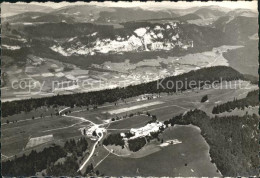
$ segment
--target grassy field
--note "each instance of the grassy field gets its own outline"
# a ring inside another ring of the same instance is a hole
[[[1,137],[2,154],[7,156],[11,156],[19,153],[24,151],[24,149],[30,138],[38,137],[53,134],[55,144],[57,140],[62,139],[66,140],[67,138],[82,135],[78,129],[79,125],[74,125],[80,121],[73,119],[54,116],[52,117],[47,117],[40,119],[36,119],[32,120],[32,119],[22,122],[13,123],[7,124],[2,126],[2,139]],[[69,127],[73,125],[75,126]]]
[[[100,124],[104,123],[105,120],[108,119],[106,115],[104,114],[102,114],[93,110],[89,111],[75,112],[74,112],[68,115],[79,117],[83,117],[95,123],[96,124]]]
[[[45,107],[40,107],[42,108],[38,108],[29,112],[23,112],[19,114],[14,114],[14,115],[2,118],[2,125],[4,122],[5,124],[8,119],[10,122],[14,121],[18,121],[28,119],[32,119],[32,117],[38,118],[36,117],[41,117],[41,114],[44,118],[46,116],[55,115],[59,108],[55,108],[49,107],[51,108]]]
[[[121,121],[112,122],[108,128],[106,129],[128,129],[130,130],[132,128],[137,128],[145,126],[147,123],[147,122],[151,120],[151,118],[147,116],[142,115],[140,116],[135,116],[128,118],[124,119]]]
[[[110,154],[96,169],[108,176],[173,176],[221,176],[217,172],[217,168],[210,162],[209,153],[208,155],[209,148],[207,144],[201,135],[199,129],[195,127],[191,126],[179,126],[168,130],[163,134],[163,139],[171,139],[176,138],[182,141],[182,144],[173,145],[165,147],[161,150],[147,156],[140,158],[130,158],[118,157],[114,155]]]

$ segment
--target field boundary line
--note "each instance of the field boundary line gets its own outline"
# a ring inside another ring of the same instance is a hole
[[[80,122],[73,124],[69,126],[57,128],[56,129],[52,129],[41,131],[45,133],[46,132],[55,131],[56,130],[60,130],[73,127],[76,125],[83,123],[85,122],[83,121],[81,122]]]
[[[160,109],[169,107],[173,106],[178,107],[182,109],[189,110],[188,108],[183,107],[176,105],[168,105],[170,106],[165,106],[161,107],[148,110],[146,111],[152,111]]]
[[[110,154],[112,152],[109,152],[106,156],[97,163],[94,167],[94,169],[100,165]]]
[[[121,157],[125,157],[131,155],[131,154],[120,155],[115,153],[111,150],[109,150],[104,144],[103,146],[106,150],[110,152],[116,156]]]

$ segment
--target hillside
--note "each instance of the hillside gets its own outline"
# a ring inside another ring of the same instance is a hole
[[[151,74],[162,73],[157,75],[163,77],[171,75],[176,75],[188,71],[193,67],[199,68],[207,66],[218,65],[229,65],[244,74],[256,75],[256,58],[257,54],[254,45],[248,42],[257,31],[256,24],[249,19],[243,19],[249,17],[239,16],[228,18],[231,16],[222,16],[216,21],[215,25],[210,23],[216,19],[210,19],[213,15],[216,17],[226,13],[227,11],[217,7],[191,8],[184,12],[188,13],[180,16],[180,11],[157,9],[128,8],[102,7],[87,5],[81,6],[77,5],[57,9],[49,13],[35,12],[27,12],[10,17],[8,22],[3,23],[2,28],[3,35],[2,42],[3,66],[18,68],[18,71],[22,70],[23,75],[28,77],[42,75],[37,73],[37,69],[33,72],[26,72],[28,67],[27,55],[33,55],[37,58],[49,59],[69,65],[74,65],[84,70],[91,70],[90,74],[83,77],[101,77],[105,72],[109,72],[106,79],[110,80],[114,79],[115,74],[110,72],[119,72],[116,77],[116,81],[127,80],[119,75],[120,71],[134,76],[145,75],[139,70],[145,67],[147,73]],[[125,12],[129,13],[129,19],[124,16],[116,17],[114,22],[105,22],[102,13],[109,13],[113,18],[113,13],[118,12],[122,13]],[[225,45],[234,46],[227,51],[223,57],[219,50],[214,53],[215,49]],[[57,75],[44,68],[42,72],[46,72],[48,76]],[[167,65],[156,64],[158,60],[167,60]],[[146,19],[140,19],[139,13],[143,13],[147,14]],[[133,19],[129,12],[136,12],[137,15]],[[36,78],[32,77],[38,81],[45,80],[45,77]],[[122,71],[122,66],[127,66],[129,70]],[[163,14],[167,12],[168,16],[161,15],[155,16],[154,14]],[[233,45],[245,46],[238,49]],[[9,77],[13,76],[19,79],[19,75],[9,75]],[[103,74],[94,74],[102,70]],[[69,77],[65,71],[62,71],[66,73],[59,75],[65,75]],[[244,12],[238,11],[237,15]],[[178,60],[187,57],[187,59],[176,61]],[[193,54],[196,60],[192,60]],[[174,58],[174,62],[168,63]],[[218,60],[214,60],[218,55]],[[198,63],[202,61],[203,65]],[[206,56],[211,53],[210,57]],[[148,77],[151,79],[156,77]],[[12,92],[8,90],[8,94]]]
[[[192,14],[188,14],[178,17],[173,18],[176,20],[182,21],[197,20],[202,18],[198,15],[194,13],[190,13]]]
[[[241,79],[244,79],[243,75],[238,72],[230,67],[222,66],[217,66],[215,67],[205,68],[193,71],[176,76],[169,77],[160,80],[142,84],[120,88],[110,89],[85,93],[80,93],[68,95],[58,95],[50,97],[15,101],[2,103],[2,116],[5,117],[25,111],[28,112],[34,109],[38,108],[42,106],[47,106],[49,107],[53,105],[64,106],[70,106],[74,105],[81,106],[85,106],[98,104],[99,105],[103,104],[107,102],[114,102],[120,99],[122,99],[141,95],[142,94],[152,93],[169,92],[183,91],[189,89],[197,87],[201,87],[204,85],[201,81],[207,81],[207,84],[217,81],[229,81]],[[171,88],[166,87],[168,80],[176,84],[180,81],[184,81],[189,83],[190,81],[197,82],[192,86],[183,86],[175,85]],[[210,73],[212,75],[207,75]],[[158,83],[160,84],[158,88]]]
[[[232,16],[237,17],[237,16],[252,17],[257,17],[258,15],[257,13],[252,11],[248,9],[237,9],[232,11],[231,11],[227,13],[228,16]]]
[[[52,17],[52,21],[58,21],[54,23],[45,23],[34,25],[17,25],[3,24],[3,33],[5,34],[2,41],[3,45],[11,46],[18,46],[17,48],[11,49],[4,48],[3,53],[7,56],[17,58],[13,53],[20,51],[26,55],[33,54],[74,64],[84,67],[94,63],[101,64],[113,58],[113,62],[123,61],[129,59],[132,61],[140,61],[140,53],[145,58],[154,58],[154,56],[179,56],[191,53],[207,51],[224,44],[223,33],[215,28],[198,26],[197,25],[171,21],[162,23],[153,23],[148,21],[144,22],[133,22],[121,23],[119,28],[112,25],[104,25],[92,23],[71,23],[57,22],[62,19]],[[50,14],[36,18],[49,18]],[[72,56],[75,60],[71,60]],[[84,59],[88,56],[88,60]]]
[[[220,17],[214,24],[215,27],[221,31],[225,33],[226,41],[226,43],[235,44],[242,44],[249,40],[249,37],[257,33],[258,25],[257,19],[256,17],[236,16],[238,17],[230,16],[223,16],[225,17]]]
[[[48,23],[35,26],[26,26],[23,31],[28,38],[36,38],[31,45],[36,50],[42,50],[47,47],[46,51],[51,51],[55,54],[66,57],[71,56],[90,56],[90,61],[92,56],[103,54],[114,54],[130,52],[165,51],[169,51],[173,50],[178,51],[187,51],[201,49],[207,47],[207,49],[219,46],[223,44],[223,39],[220,37],[224,35],[215,29],[208,27],[202,27],[190,24],[184,24],[176,22],[171,22],[162,24],[160,23],[154,23],[144,22],[134,23],[130,22],[121,24],[122,28],[115,28],[110,25],[100,25],[89,23],[72,24],[62,23],[58,23],[52,24]],[[57,40],[47,40],[53,38]],[[39,43],[36,41],[40,40]]]
[[[206,8],[202,8],[198,10],[193,13],[199,16],[204,19],[213,18],[217,18],[223,16],[225,13],[217,9]]]
[[[141,8],[135,7],[136,8],[107,7],[91,5],[83,5],[79,6],[72,6],[59,9],[51,13],[54,14],[58,14],[63,15],[67,17],[73,17],[75,20],[75,22],[88,22],[109,23],[118,23],[130,21],[144,20],[151,19],[157,19],[173,17],[177,16],[178,15],[170,11],[164,10],[159,11],[145,10]]]
[[[228,111],[228,112],[235,109],[236,108],[244,110],[247,107],[251,107],[258,106],[259,104],[259,91],[257,90],[255,91],[249,92],[246,97],[247,98],[239,99],[235,99],[232,101],[215,106],[212,111],[213,114],[217,114],[222,113],[226,111]]]
[[[105,11],[107,12],[102,12],[101,11],[100,16],[98,19],[99,22],[123,22],[141,20],[155,19],[172,18],[178,16],[178,15],[170,11],[159,11],[155,12],[155,11],[146,10],[139,8],[130,9],[124,8],[115,8],[115,11],[111,12]]]

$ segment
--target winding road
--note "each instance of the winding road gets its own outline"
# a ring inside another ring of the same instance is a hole
[[[93,147],[88,157],[83,163],[80,167],[77,172],[81,171],[85,166],[91,158],[93,155],[95,151],[97,145],[102,139],[104,135],[103,132],[98,132],[102,135],[100,137],[98,133],[97,136],[99,137],[98,139],[93,146]],[[82,117],[70,116],[64,114],[61,116],[66,117],[78,119],[85,122],[89,122],[95,126],[100,126],[97,124],[96,124],[93,122]],[[64,110],[59,111],[59,113],[60,113],[66,110],[67,109],[71,108],[69,107],[67,108],[62,109]],[[100,124],[100,125],[104,125],[105,124]]]
[[[96,146],[103,137],[103,133],[101,132],[100,131],[101,135],[98,139],[93,146],[92,150],[89,156],[88,157],[80,167],[77,172],[81,171],[85,166],[92,156],[93,156]]]

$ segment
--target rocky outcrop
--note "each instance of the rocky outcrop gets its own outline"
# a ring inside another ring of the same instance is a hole
[[[170,50],[177,47],[186,50],[193,47],[193,41],[189,39],[185,38],[185,34],[183,32],[179,27],[180,24],[176,22],[172,22],[170,23],[162,24],[158,25],[142,26],[138,28],[132,29],[130,33],[116,33],[109,38],[102,38],[103,35],[97,32],[87,35],[87,38],[95,38],[96,40],[91,42],[87,42],[90,40],[85,40],[83,41],[81,37],[76,37],[68,39],[62,43],[55,44],[49,48],[63,56],[80,55],[94,55],[98,53],[104,54],[109,53],[118,53],[140,51],[149,51],[166,50]],[[86,39],[86,37],[83,38]]]

